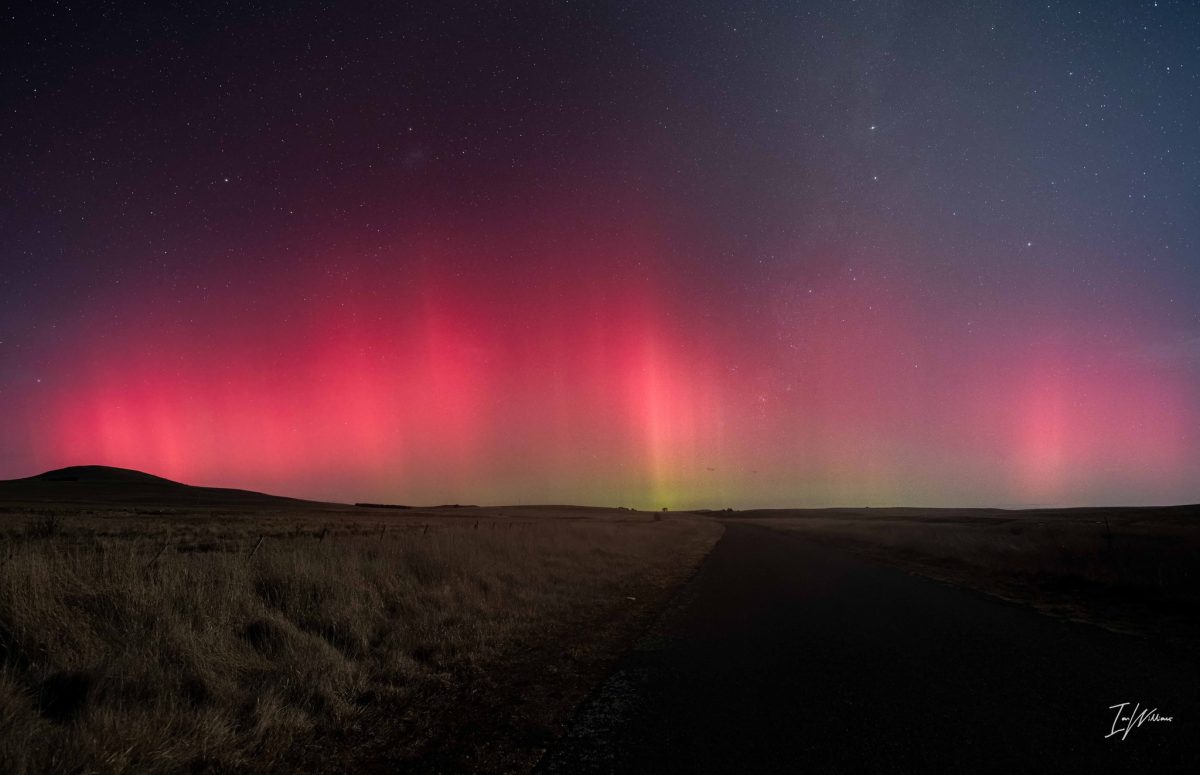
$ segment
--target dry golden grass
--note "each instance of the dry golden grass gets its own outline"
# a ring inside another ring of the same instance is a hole
[[[473,768],[496,771],[527,765],[585,687],[581,681],[698,562],[720,534],[719,524],[684,517],[658,521],[639,513],[476,510],[459,517],[438,513],[252,513],[93,511],[44,507],[8,510],[0,550],[0,771],[15,773],[242,770],[345,769],[372,757],[417,769],[444,766],[459,756],[475,756]],[[517,697],[551,699],[523,728],[500,727],[473,717],[474,695],[485,714]],[[477,731],[465,747],[449,739],[466,725]]]
[[[741,513],[750,521],[834,544],[940,579],[964,585],[1069,618],[1094,622],[1118,630],[1189,641],[1200,635],[1200,507],[1173,507],[1158,509],[1085,509],[1022,511],[977,510],[843,509],[830,511]]]

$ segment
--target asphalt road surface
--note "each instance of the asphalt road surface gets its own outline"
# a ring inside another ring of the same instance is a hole
[[[627,772],[977,772],[981,771],[1200,772],[1200,672],[1196,658],[1143,639],[1047,617],[1032,610],[873,563],[781,532],[733,524],[660,624],[578,710],[566,737],[544,757],[539,770],[548,773]],[[1147,721],[1111,738],[1118,702],[1153,709],[1173,721]]]

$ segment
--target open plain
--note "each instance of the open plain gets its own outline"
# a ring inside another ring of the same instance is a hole
[[[234,490],[191,487],[121,468],[81,467],[0,483],[0,763],[6,772],[661,772],[929,770],[1004,770],[1035,760],[1067,771],[1119,762],[1169,772],[1197,756],[1197,508],[1038,511],[890,509],[650,513],[621,508],[318,503]],[[1167,717],[1112,735],[1122,701]]]
[[[535,762],[573,707],[718,538],[721,525],[690,516],[669,519],[624,510],[555,507],[388,509],[297,501],[238,491],[191,488],[128,471],[88,467],[0,485],[0,770],[11,773],[233,771],[521,771]]]

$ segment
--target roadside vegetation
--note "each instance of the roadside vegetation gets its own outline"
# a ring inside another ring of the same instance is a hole
[[[1067,618],[1097,623],[1112,629],[1185,643],[1200,641],[1200,506],[1010,511],[997,510],[841,509],[818,511],[740,512],[739,518],[773,528],[795,532],[927,575],[973,588]]]
[[[365,762],[410,770],[462,769],[504,771],[529,767],[606,664],[706,554],[722,530],[715,522],[687,517],[663,519],[628,511],[472,510],[391,514],[270,511],[90,510],[42,506],[0,513],[0,771],[12,773],[316,770],[353,771]]]

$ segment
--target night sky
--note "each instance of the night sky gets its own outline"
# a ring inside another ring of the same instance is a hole
[[[581,2],[371,3],[40,3],[4,12],[0,117],[0,479],[78,463],[127,466],[186,481],[329,499],[422,503],[570,502],[641,507],[1152,504],[1200,501],[1200,5],[1189,2],[676,2]]]

